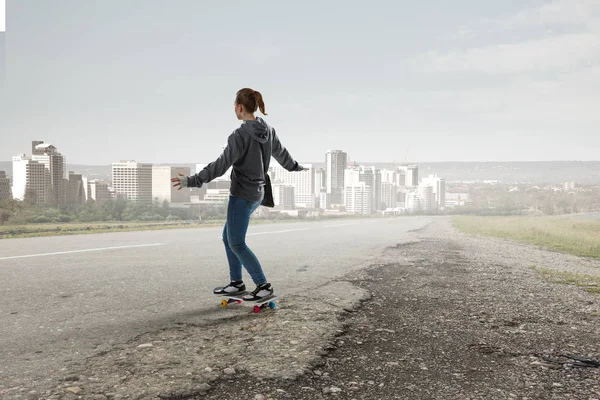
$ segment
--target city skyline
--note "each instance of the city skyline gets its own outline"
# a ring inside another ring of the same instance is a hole
[[[68,1],[60,8],[46,1],[31,7],[27,1],[7,3],[8,24],[6,69],[7,77],[2,123],[3,138],[0,160],[7,160],[19,151],[22,136],[31,135],[60,143],[76,164],[102,165],[125,158],[158,163],[198,162],[215,160],[227,135],[240,124],[233,115],[232,99],[239,88],[250,86],[264,93],[268,119],[294,158],[308,162],[321,161],[312,149],[342,147],[356,159],[370,162],[411,160],[415,162],[482,161],[597,160],[600,146],[599,119],[600,88],[591,83],[600,81],[600,3],[590,0],[579,0],[576,7],[568,0],[526,0],[518,3],[461,1],[430,4],[383,1],[375,13],[371,6],[337,2],[297,4],[265,1],[257,9],[269,23],[249,32],[245,13],[231,13],[231,7],[246,7],[243,2],[213,3],[209,6],[185,0],[175,6],[156,1],[133,4],[108,0],[98,3]],[[94,142],[95,152],[84,158],[79,151]]]
[[[172,185],[171,177],[191,175],[191,168],[139,162],[135,160],[122,160],[111,163],[111,178],[105,181],[91,178],[82,173],[68,170],[66,158],[55,145],[37,139],[31,141],[31,154],[21,153],[13,158],[12,181],[0,170],[0,199],[12,198],[22,201],[33,202],[42,206],[80,206],[89,201],[101,202],[120,198],[139,204],[165,203],[170,207],[184,208],[227,203],[231,182],[227,173],[204,184],[201,188],[190,188],[181,192]],[[382,212],[392,213],[425,211],[432,212],[445,207],[445,179],[432,175],[419,181],[419,165],[394,166],[388,170],[348,161],[348,153],[338,150],[326,150],[324,168],[305,163],[303,171],[290,171],[275,162],[268,170],[272,182],[275,211],[299,215],[297,210],[333,210],[365,215]],[[208,165],[196,163],[196,174]],[[422,186],[432,186],[425,196]]]

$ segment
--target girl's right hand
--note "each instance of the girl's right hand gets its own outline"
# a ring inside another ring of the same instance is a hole
[[[179,177],[172,178],[171,181],[173,183],[174,183],[173,187],[178,187],[177,191],[182,189],[181,183],[181,179],[179,178],[185,176],[181,173],[178,173]]]

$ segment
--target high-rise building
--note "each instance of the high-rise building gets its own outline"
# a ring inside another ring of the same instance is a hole
[[[86,196],[85,192],[83,179],[81,174],[76,174],[72,171],[69,171],[68,176],[69,178],[67,184],[67,204],[72,205],[80,205],[86,202]]]
[[[145,204],[152,204],[152,164],[148,163],[139,163],[135,161],[121,161],[112,165],[112,186],[117,196],[121,196],[130,201]]]
[[[381,180],[382,184],[387,182],[393,184],[397,185],[396,179],[397,173],[397,171],[395,170],[382,169],[380,172],[381,174]]]
[[[372,191],[370,187],[363,182],[358,182],[345,187],[344,193],[345,199],[345,204],[346,211],[357,214],[368,215],[372,213]]]
[[[326,191],[326,177],[325,170],[322,168],[316,168],[315,171],[315,193],[318,194],[323,191]]]
[[[46,203],[52,205],[63,205],[67,203],[68,195],[68,184],[67,180],[68,176],[66,168],[66,157],[59,153],[56,147],[49,143],[44,143],[41,141],[32,141],[32,154],[31,159],[44,165],[47,171],[47,182],[48,186],[46,198]]]
[[[372,211],[374,212],[381,208],[381,175],[379,170],[374,167],[359,166],[355,164],[355,165],[347,168],[344,173],[344,178],[346,187],[355,185],[361,182],[365,183],[369,187],[373,198],[370,203],[373,208]]]
[[[27,158],[24,153],[17,156],[13,157],[13,187],[12,185],[13,198],[19,200],[27,200],[39,205],[45,204],[48,190],[48,179],[49,175],[44,164]]]
[[[276,209],[285,210],[295,210],[295,186],[283,183],[274,183],[272,187],[273,198]]]
[[[446,183],[444,178],[440,178],[436,175],[430,175],[427,177],[422,179],[420,186],[431,186],[434,196],[434,207],[438,209],[444,208],[446,201]]]
[[[326,166],[325,170],[326,182],[326,191],[331,194],[331,203],[339,205],[344,203],[343,192],[345,187],[344,176],[344,172],[347,166],[348,159],[347,158],[347,153],[340,150],[328,150],[326,154]]]
[[[172,185],[171,178],[178,177],[179,172],[185,176],[190,176],[190,167],[152,166],[152,197],[153,201],[158,201],[161,205],[165,200],[172,206],[182,206],[182,205],[190,202],[190,191],[187,187],[180,190]]]
[[[294,188],[295,206],[301,208],[315,208],[316,193],[315,184],[315,171],[312,164],[303,164],[305,170],[301,171],[289,171],[277,164],[270,167],[270,176],[273,183],[281,183],[295,187]]]
[[[398,166],[396,169],[396,176],[395,183],[398,188],[398,189],[406,187],[407,166]]]
[[[87,182],[87,191],[86,200],[92,200],[98,202],[103,202],[109,200],[110,198],[108,183],[100,181],[95,179]]]
[[[418,172],[418,166],[416,165],[407,165],[409,166],[406,166],[405,174],[406,172],[405,185],[407,187],[416,187],[419,185]]]
[[[326,210],[331,208],[331,194],[328,193],[324,191],[319,193],[318,198],[319,204],[319,208],[323,210]]]
[[[12,198],[11,187],[11,183],[10,178],[6,175],[5,171],[0,171],[0,201],[3,200],[8,200]]]
[[[433,188],[430,186],[419,186],[418,197],[419,195],[420,201],[421,211],[427,214],[432,213],[435,209],[435,197],[433,193]]]
[[[398,188],[397,192],[396,201],[396,207],[398,208],[402,208],[406,207],[406,200],[408,192],[405,187],[401,187],[403,188]]]
[[[381,201],[382,205],[381,209],[393,208],[397,208],[397,187],[394,183],[386,182],[382,182],[381,187]]]
[[[360,167],[356,166],[349,166],[351,167],[347,167],[344,171],[344,181],[347,188],[347,186],[351,186],[357,184],[362,181],[361,180],[361,172]]]
[[[446,197],[446,180],[443,178],[439,178],[436,183],[436,187],[435,185],[434,190],[437,206],[439,208],[443,208],[445,207]]]
[[[409,213],[417,213],[421,211],[421,200],[419,194],[415,192],[410,192],[406,194],[406,207]]]
[[[379,170],[372,166],[368,167],[364,166],[360,166],[360,181],[366,183],[370,187],[373,198],[371,203],[373,208],[372,211],[378,211],[381,207],[381,174]]]

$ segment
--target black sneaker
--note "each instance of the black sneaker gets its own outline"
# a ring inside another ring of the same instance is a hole
[[[248,301],[259,301],[266,298],[273,296],[274,291],[270,283],[266,283],[256,287],[256,289],[247,295],[243,296],[243,300]]]
[[[246,292],[245,284],[241,281],[231,281],[229,284],[223,287],[214,288],[213,293],[219,295],[234,295],[244,293]]]

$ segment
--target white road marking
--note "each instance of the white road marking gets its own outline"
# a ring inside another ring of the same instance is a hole
[[[310,228],[302,228],[298,229],[293,229],[277,231],[272,231],[253,233],[249,233],[245,236],[267,235],[270,234],[284,233],[298,231],[304,231],[312,229]],[[222,235],[217,238],[222,239]]]
[[[279,233],[284,233],[296,231],[301,231],[310,230],[310,228],[301,228],[299,229],[293,229],[277,231],[262,232],[256,233],[247,234],[247,236],[262,235],[266,234]]]
[[[359,223],[344,223],[346,224],[342,224],[332,225],[324,226],[324,228],[336,227],[345,226],[356,225]]]
[[[101,248],[97,248],[77,250],[37,254],[16,256],[0,257],[0,260],[6,260],[24,258],[39,257],[46,256],[59,255],[79,253],[100,251],[111,250],[123,249],[134,248],[147,247],[164,245],[164,243],[155,243],[151,244],[134,245],[122,246],[109,247]]]

